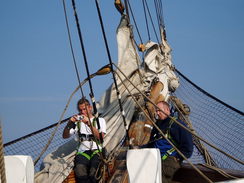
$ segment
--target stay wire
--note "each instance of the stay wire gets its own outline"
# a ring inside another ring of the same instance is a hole
[[[157,34],[155,26],[151,15],[150,10],[148,6],[147,1],[145,1],[146,6],[150,19],[154,32],[158,43],[159,43],[159,39]]]
[[[159,8],[157,0],[154,0],[155,10],[156,10],[156,14],[158,25],[160,36],[162,41],[162,39],[160,27],[159,12]]]
[[[195,133],[194,133],[189,129],[183,125],[173,118],[169,116],[170,118],[171,119],[179,126],[184,129],[188,132],[195,136],[197,138],[213,148],[230,158],[243,165],[244,165],[244,161],[238,159],[229,154],[213,145],[199,136]],[[150,98],[147,97],[149,96],[147,96],[136,87],[133,83],[121,70],[117,65],[113,63],[115,66],[119,71],[133,87],[144,97],[151,103],[154,107],[159,109],[156,104],[153,103]],[[160,111],[164,113],[162,110]]]
[[[73,61],[75,69],[78,82],[80,87],[79,86],[81,93],[81,95],[84,96],[84,93],[81,86],[80,85],[81,82],[78,70],[76,61],[74,53],[73,46],[72,44],[70,31],[69,24],[68,20],[66,7],[65,0],[62,1],[63,5],[64,12],[65,18],[66,26],[68,34],[70,48],[71,50]]]
[[[158,10],[159,12],[157,0],[154,0],[154,4],[156,12],[156,16],[158,25],[159,27],[159,15],[158,17],[159,13]]]
[[[127,16],[128,16],[128,22],[130,25],[130,15],[128,5],[128,0],[124,0],[125,7]]]
[[[135,98],[129,89],[125,84],[122,79],[117,72],[116,73],[124,86],[136,104],[141,110],[149,121],[153,124],[153,127],[157,129],[157,130],[168,143],[175,149],[180,156],[192,166],[192,168],[196,170],[207,182],[212,183],[214,183],[204,174],[203,173],[203,172],[196,167],[191,161],[187,159],[183,153],[172,143],[169,139],[161,130],[147,113]],[[122,71],[120,70],[119,70],[120,72]]]
[[[159,1],[158,5],[159,3],[159,11],[160,21],[160,25],[164,28],[165,28],[163,16],[163,11],[162,0],[157,0]]]
[[[145,5],[145,0],[142,0],[143,4],[144,15],[145,17],[146,25],[148,37],[148,40],[151,40],[149,29],[148,23],[146,10]]]
[[[97,122],[97,125],[99,133],[100,142],[103,143],[103,138],[101,133],[101,129],[99,121],[98,114],[95,101],[93,89],[90,76],[88,65],[85,49],[85,48],[84,44],[80,27],[78,16],[76,11],[76,7],[75,0],[72,0],[72,4],[75,18],[78,32],[80,42],[82,50],[84,61],[85,66],[87,74],[88,81],[90,90],[90,96],[92,101],[93,109],[95,114],[95,118]],[[89,117],[89,121],[90,123],[90,119]]]
[[[44,147],[39,155],[34,161],[34,165],[36,165],[42,156],[46,151],[51,143],[62,121],[64,115],[67,109],[69,104],[72,97],[74,95],[72,95],[69,99],[67,104],[59,120],[59,121],[56,126],[49,139],[48,140],[47,144]],[[63,0],[63,5],[65,17],[66,23],[67,28],[70,42],[71,49],[74,63],[76,70],[77,77],[79,82],[79,85],[76,91],[77,91],[79,88],[83,97],[83,93],[80,81],[78,70],[77,68],[75,59],[72,45],[68,23],[67,15],[66,10],[65,0]],[[72,93],[74,94],[76,92]]]
[[[135,25],[137,33],[139,37],[141,43],[143,43],[142,38],[139,31],[135,18],[130,4],[129,0],[127,0],[129,9],[131,13],[133,21]]]
[[[109,62],[110,64],[111,70],[113,77],[115,87],[117,96],[120,109],[120,110],[122,117],[124,125],[126,132],[126,139],[129,140],[128,131],[125,117],[125,113],[122,105],[120,92],[119,91],[115,75],[115,70],[114,72],[113,64],[111,56],[109,49],[107,40],[106,36],[103,22],[100,9],[99,5],[98,0],[95,0],[96,7],[99,18],[100,23],[102,31],[103,36],[106,49],[108,58],[109,58]]]

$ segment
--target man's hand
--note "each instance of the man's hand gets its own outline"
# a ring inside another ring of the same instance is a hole
[[[77,115],[79,114],[72,116],[70,119],[71,122],[75,122],[79,121],[79,119],[81,115]]]
[[[87,116],[83,116],[83,119],[81,121],[90,127],[89,118]]]
[[[89,122],[89,118],[87,116],[83,115],[74,115],[74,116],[70,118],[70,121],[74,123],[78,121],[80,121],[89,126],[90,127],[91,126]]]

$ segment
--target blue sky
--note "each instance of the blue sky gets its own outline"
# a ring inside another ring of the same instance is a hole
[[[65,25],[63,9],[61,0],[47,0],[37,1],[25,0],[19,1],[9,0],[0,2],[0,20],[1,24],[0,33],[0,119],[3,125],[4,143],[10,141],[44,127],[57,122],[65,106],[67,99],[77,84],[77,81],[73,64]],[[168,40],[173,50],[173,62],[178,69],[200,87],[226,103],[244,112],[243,82],[244,70],[244,10],[244,0],[206,0],[202,1],[190,0],[183,1],[179,0],[163,0],[163,8]],[[90,74],[109,62],[106,54],[94,1],[76,1],[90,69]],[[114,8],[112,0],[100,0],[100,4],[113,62],[117,61],[116,30],[120,17],[118,13]],[[86,77],[81,51],[78,40],[73,14],[70,5],[70,1],[67,1],[68,16],[70,21],[72,38],[74,44],[76,57],[82,80]],[[97,77],[92,81],[96,98],[98,101],[103,92],[112,82],[112,75]],[[132,6],[144,41],[147,41],[147,37],[143,12],[138,10],[142,9],[141,0],[133,0]],[[75,107],[76,100],[81,96],[78,92],[65,116],[70,116],[76,112]],[[84,92],[88,95],[89,91],[87,87]]]

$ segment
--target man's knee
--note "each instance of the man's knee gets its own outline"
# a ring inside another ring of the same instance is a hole
[[[162,161],[162,173],[163,173],[165,177],[170,178],[172,178],[174,174],[180,167],[180,163],[173,157],[168,157],[166,160]]]
[[[81,177],[79,178],[83,177],[87,178],[88,177],[88,173],[87,168],[85,165],[81,164],[77,164],[74,168],[75,176],[77,177]]]

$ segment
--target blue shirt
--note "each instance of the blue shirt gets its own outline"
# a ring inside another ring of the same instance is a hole
[[[191,133],[187,131],[174,122],[172,124],[170,128],[169,129],[171,119],[169,118],[168,118],[164,120],[157,120],[156,123],[163,133],[166,134],[167,130],[169,130],[170,135],[173,140],[170,141],[188,158],[192,155],[193,149],[193,142]],[[153,141],[152,146],[159,149],[162,157],[168,150],[170,150],[172,147],[166,139],[162,138],[158,140],[157,139],[161,137],[160,133],[156,130],[158,129],[153,128],[151,135],[151,140]],[[177,152],[178,151],[174,151],[171,155],[176,157],[180,159],[180,160],[184,160],[183,159]],[[177,119],[177,121],[186,126],[183,122]]]

